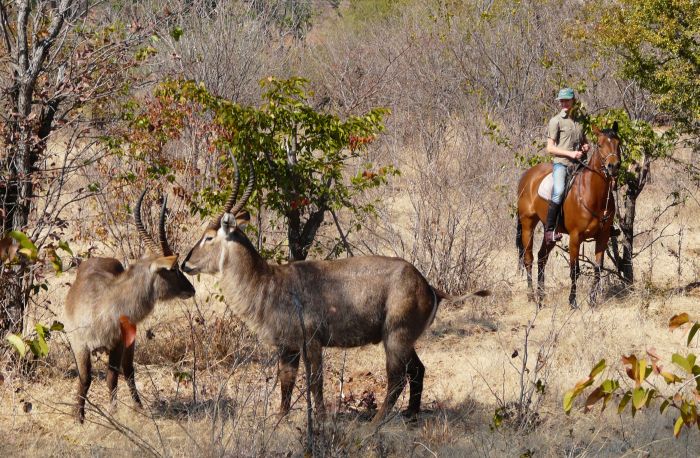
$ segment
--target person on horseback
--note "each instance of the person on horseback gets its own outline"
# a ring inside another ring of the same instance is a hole
[[[553,156],[553,187],[545,227],[544,239],[546,244],[551,246],[561,239],[562,235],[556,231],[560,211],[563,200],[568,173],[569,169],[589,151],[590,146],[586,137],[582,120],[577,114],[574,90],[570,88],[564,88],[559,91],[557,98],[561,111],[549,120],[547,131],[547,142],[546,151]]]

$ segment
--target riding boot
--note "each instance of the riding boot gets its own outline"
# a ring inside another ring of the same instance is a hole
[[[553,246],[557,241],[561,240],[562,236],[561,234],[556,232],[557,221],[559,216],[559,212],[561,205],[550,201],[548,211],[545,227],[544,240],[546,245]]]

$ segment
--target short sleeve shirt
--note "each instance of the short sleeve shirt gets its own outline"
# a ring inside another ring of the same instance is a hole
[[[570,117],[566,111],[563,110],[549,120],[547,131],[547,137],[553,139],[556,146],[569,151],[580,149],[581,145],[586,142],[583,125],[579,117]],[[568,158],[556,156],[552,159],[554,163],[561,163],[567,165],[571,165],[574,163]]]

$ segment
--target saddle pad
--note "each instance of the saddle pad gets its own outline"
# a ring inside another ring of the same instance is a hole
[[[548,201],[552,198],[551,197],[553,186],[553,174],[549,172],[541,182],[538,189],[538,195],[544,199]]]

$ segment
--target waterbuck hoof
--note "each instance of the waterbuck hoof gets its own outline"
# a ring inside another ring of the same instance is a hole
[[[415,409],[407,409],[403,411],[402,410],[401,414],[405,421],[410,423],[414,423],[417,422],[418,418],[419,410]]]

